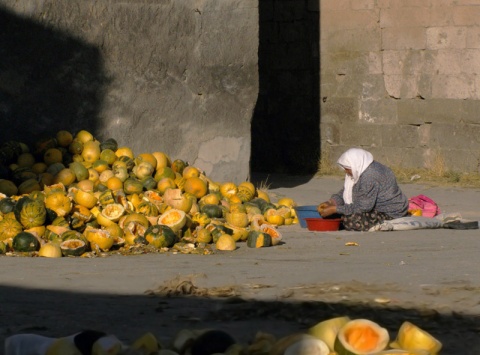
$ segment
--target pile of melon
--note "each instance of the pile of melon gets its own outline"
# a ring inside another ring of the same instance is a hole
[[[0,180],[0,254],[23,253],[48,257],[94,255],[116,250],[126,253],[140,249],[155,252],[173,250],[184,252],[210,253],[216,250],[235,250],[238,242],[245,242],[248,247],[256,248],[278,245],[282,238],[277,226],[298,223],[294,208],[296,203],[290,198],[282,198],[273,204],[267,190],[257,188],[249,180],[240,183],[212,181],[198,168],[180,159],[173,160],[165,153],[160,151],[135,155],[128,146],[119,146],[115,139],[98,140],[88,131],[82,130],[74,134],[63,129],[53,137],[39,141],[31,148],[21,142],[11,141],[0,146],[0,163],[6,171]]]
[[[397,333],[396,339],[391,341],[388,330],[377,323],[367,319],[351,319],[347,316],[326,319],[318,323],[304,332],[297,332],[278,339],[270,333],[258,332],[253,340],[248,344],[243,344],[236,342],[234,337],[222,330],[209,329],[201,330],[182,329],[176,335],[168,348],[169,354],[226,354],[230,355],[253,354],[288,355],[430,355],[438,355],[442,348],[442,343],[425,330],[407,321],[403,322]],[[133,348],[138,347],[140,342],[150,350],[150,354],[159,353],[160,349],[167,349],[158,344],[153,334],[149,333],[135,342]]]

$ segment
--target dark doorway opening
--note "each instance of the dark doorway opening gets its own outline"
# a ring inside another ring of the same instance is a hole
[[[319,9],[310,9],[307,1],[260,0],[259,5],[259,93],[252,121],[252,144],[250,166],[253,175],[259,173],[301,175],[311,175],[317,172],[320,152],[319,63]]]

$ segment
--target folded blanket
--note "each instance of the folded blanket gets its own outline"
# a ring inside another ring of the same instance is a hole
[[[425,229],[429,229],[442,228],[444,223],[441,219],[425,217],[415,216],[410,217],[405,217],[384,221],[383,223],[373,226],[369,231],[385,231],[404,230]]]
[[[441,214],[433,218],[417,216],[404,217],[385,221],[382,223],[372,227],[369,231],[387,231],[404,230],[427,229],[445,228],[454,229],[479,229],[478,221],[464,221],[459,214]]]

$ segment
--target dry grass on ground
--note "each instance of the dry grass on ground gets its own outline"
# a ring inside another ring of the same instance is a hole
[[[449,170],[446,166],[442,156],[436,155],[428,168],[410,168],[392,164],[385,164],[392,169],[396,176],[399,183],[405,184],[410,183],[425,184],[435,186],[452,186],[473,188],[480,187],[480,174],[478,171],[470,172],[461,172]],[[343,172],[333,160],[328,151],[323,153],[318,165],[318,170],[315,176],[343,176]]]

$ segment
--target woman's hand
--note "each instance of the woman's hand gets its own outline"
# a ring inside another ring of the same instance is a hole
[[[334,201],[330,199],[330,200],[323,202],[317,206],[317,211],[321,214],[323,210],[324,210],[329,207],[334,206],[336,206],[335,205]]]
[[[336,213],[337,211],[336,205],[330,205],[320,210],[319,211],[320,215],[324,218],[332,215]]]

